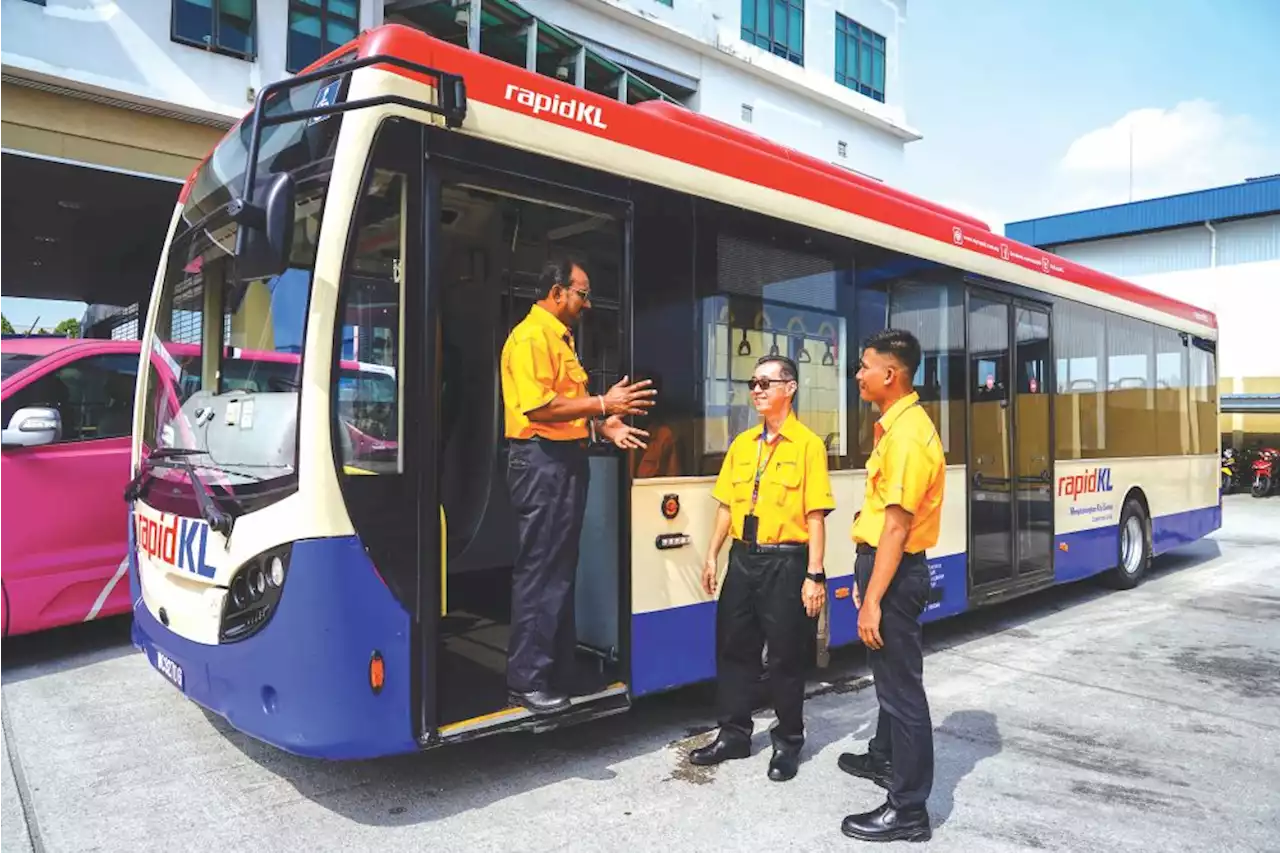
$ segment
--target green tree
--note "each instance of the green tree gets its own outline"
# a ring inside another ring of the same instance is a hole
[[[79,321],[69,318],[60,322],[54,329],[54,334],[61,335],[70,338],[78,338],[80,332],[79,325]]]
[[[7,334],[14,334],[15,330],[9,320],[4,315],[0,314],[0,332]]]

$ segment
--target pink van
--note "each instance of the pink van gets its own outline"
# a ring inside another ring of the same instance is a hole
[[[3,606],[0,635],[12,636],[129,612],[129,585],[125,576],[128,515],[123,493],[130,478],[130,438],[140,342],[93,339],[7,338],[0,353],[3,442],[0,475],[0,557]],[[347,381],[374,382],[384,386],[388,412],[393,410],[397,387],[390,369],[343,361],[338,406],[358,458],[375,459],[398,451],[393,433],[377,439],[354,427],[341,399]],[[278,367],[292,375],[299,357],[290,353],[238,351],[223,364],[227,381],[250,381]],[[187,377],[199,375],[199,347],[170,345],[169,352]],[[171,372],[154,352],[151,360],[162,376]],[[184,399],[191,389],[174,389]]]

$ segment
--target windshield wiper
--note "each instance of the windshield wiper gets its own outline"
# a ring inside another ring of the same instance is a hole
[[[154,467],[176,467],[185,470],[190,478],[197,503],[203,518],[215,532],[230,536],[234,521],[233,516],[224,512],[216,505],[212,491],[190,461],[189,456],[204,455],[209,451],[189,448],[158,448],[143,460],[138,472],[126,487],[124,494],[125,501],[131,503],[139,498],[153,478],[150,473]]]

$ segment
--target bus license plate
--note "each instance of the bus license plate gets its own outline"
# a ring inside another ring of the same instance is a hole
[[[182,667],[162,652],[157,649],[155,663],[156,669],[181,690],[185,690],[184,685],[184,677]]]

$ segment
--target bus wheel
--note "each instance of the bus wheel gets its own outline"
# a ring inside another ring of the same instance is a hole
[[[1108,573],[1107,580],[1112,587],[1119,589],[1133,589],[1140,582],[1150,561],[1151,553],[1149,538],[1147,534],[1148,526],[1146,514],[1138,500],[1130,498],[1125,502],[1121,516],[1119,543],[1119,561],[1117,566]]]

